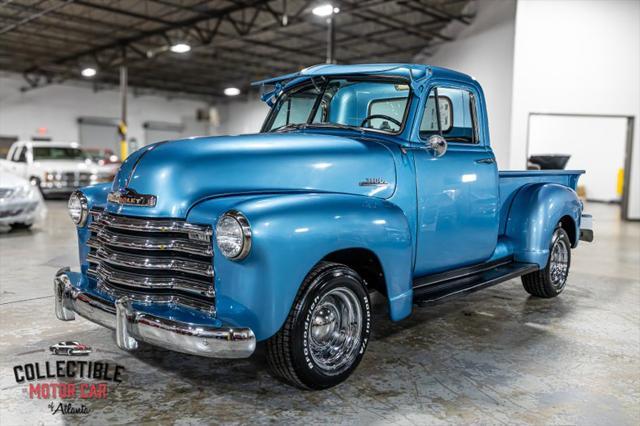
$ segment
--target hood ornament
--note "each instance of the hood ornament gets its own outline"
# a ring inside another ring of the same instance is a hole
[[[129,205],[147,207],[155,207],[158,198],[154,195],[148,194],[139,194],[135,191],[129,188],[124,188],[119,190],[110,192],[107,197],[107,201],[113,203],[121,205]]]

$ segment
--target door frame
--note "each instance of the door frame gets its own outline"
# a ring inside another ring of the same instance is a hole
[[[600,114],[578,113],[560,113],[538,112],[530,112],[527,119],[527,130],[525,156],[525,165],[528,161],[530,148],[530,124],[532,116],[590,117],[595,118],[621,118],[626,119],[627,123],[625,150],[623,190],[621,201],[621,219],[627,221],[634,221],[640,219],[630,219],[628,216],[628,199],[633,153],[633,141],[635,120],[635,116],[631,115],[615,114]]]

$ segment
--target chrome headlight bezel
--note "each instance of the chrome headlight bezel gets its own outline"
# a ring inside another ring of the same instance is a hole
[[[236,210],[229,210],[219,218],[216,224],[215,237],[218,248],[223,255],[230,260],[238,261],[247,257],[251,249],[252,240],[252,236],[250,224],[247,218],[240,212]],[[233,252],[228,251],[220,244],[219,235],[224,232],[222,228],[223,221],[233,220],[237,226],[238,238],[241,242],[240,249]]]
[[[88,218],[89,212],[88,205],[88,201],[85,195],[81,191],[77,190],[70,195],[68,202],[68,212],[71,219],[77,227],[83,227],[86,223]],[[72,212],[72,208],[76,209],[78,206],[72,206],[72,202],[75,203],[76,199],[80,209],[79,214],[75,216]]]

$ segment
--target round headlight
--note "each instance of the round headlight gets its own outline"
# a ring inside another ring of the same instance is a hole
[[[237,211],[233,210],[226,213],[217,221],[215,237],[218,247],[224,256],[233,260],[240,260],[246,257],[249,253],[251,246],[251,232],[249,223],[245,216]]]
[[[78,226],[83,226],[86,222],[88,215],[88,203],[86,198],[82,192],[78,191],[74,191],[71,195],[68,202],[68,211],[71,218],[74,223]]]

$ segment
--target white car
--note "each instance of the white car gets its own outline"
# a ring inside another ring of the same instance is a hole
[[[25,179],[14,175],[6,171],[0,170],[0,228],[28,228],[32,226],[36,220],[43,219],[46,214],[46,207],[39,191]]]
[[[113,180],[115,174],[113,168],[101,166],[92,161],[89,155],[79,147],[78,143],[56,142],[44,142],[18,141],[12,145],[3,164],[4,168],[17,175],[29,180],[31,184],[39,188],[43,195],[67,194],[80,187]]]

